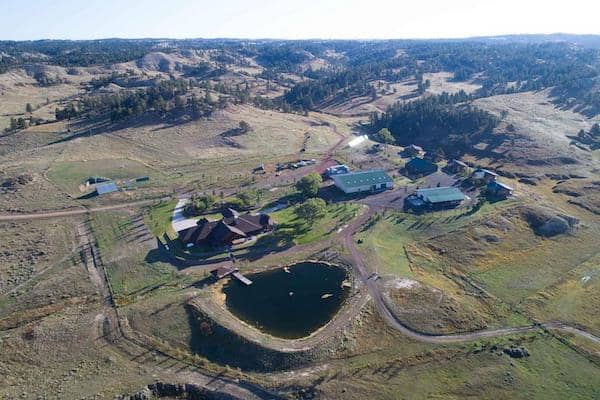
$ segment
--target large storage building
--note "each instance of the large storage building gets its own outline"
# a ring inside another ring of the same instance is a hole
[[[457,207],[466,197],[458,188],[452,187],[438,187],[432,188],[420,189],[414,194],[405,198],[405,208],[420,211],[427,209],[439,209]]]
[[[371,170],[369,171],[362,171],[344,174],[333,175],[332,178],[336,186],[346,194],[365,192],[373,192],[392,189],[394,184],[393,180],[384,170]]]

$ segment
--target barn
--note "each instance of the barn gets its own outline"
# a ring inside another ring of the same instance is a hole
[[[418,189],[416,193],[409,196],[405,199],[405,209],[409,210],[420,211],[431,209],[439,209],[452,208],[458,206],[466,197],[457,187],[437,187],[435,188]]]
[[[334,175],[332,177],[335,185],[342,191],[347,194],[354,193],[384,191],[382,190],[392,189],[394,185],[393,179],[383,170],[370,170],[368,171],[361,171],[344,174]]]

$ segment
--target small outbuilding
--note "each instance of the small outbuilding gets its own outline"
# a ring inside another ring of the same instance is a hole
[[[494,172],[486,169],[476,169],[473,173],[471,177],[471,180],[476,184],[487,184],[491,182],[496,180],[498,176],[499,175]]]
[[[444,157],[443,153],[439,152],[431,151],[429,151],[425,153],[423,157],[426,161],[427,160],[434,162],[439,162],[443,160],[445,158]]]
[[[450,173],[456,174],[466,172],[469,168],[467,164],[459,160],[455,159],[454,159],[448,162],[446,167],[445,170]]]
[[[406,173],[411,176],[415,176],[415,177],[428,175],[437,172],[438,168],[437,164],[434,163],[428,160],[423,159],[419,158],[414,158],[406,163],[405,166]]]
[[[424,151],[422,147],[414,144],[410,144],[412,145],[405,147],[401,153],[402,157],[418,157],[423,155]]]
[[[334,175],[346,174],[350,172],[350,168],[346,165],[342,164],[340,165],[335,165],[327,168],[325,172],[326,176],[330,177]]]
[[[486,192],[487,195],[497,199],[506,199],[512,195],[514,189],[508,185],[501,182],[495,181],[487,183]]]
[[[97,195],[102,195],[110,193],[116,192],[119,190],[115,182],[106,182],[98,184],[97,184],[95,188],[95,191]]]
[[[452,208],[457,206],[467,198],[457,187],[437,187],[435,188],[418,189],[416,193],[409,196],[405,199],[404,207],[408,210],[419,211]]]
[[[372,170],[368,171],[362,171],[344,174],[333,175],[332,178],[336,186],[346,194],[365,192],[374,192],[381,191],[393,188],[394,182],[392,178],[383,170]]]

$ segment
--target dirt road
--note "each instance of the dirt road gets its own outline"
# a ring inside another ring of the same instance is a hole
[[[120,203],[111,205],[87,208],[85,207],[35,213],[22,213],[0,214],[0,221],[13,221],[24,220],[45,219],[67,217],[72,216],[85,215],[85,214],[112,210],[149,205],[162,201],[169,200],[171,197],[166,197],[162,198]]]
[[[359,279],[363,281],[369,292],[380,315],[390,327],[415,340],[431,343],[455,343],[472,341],[482,338],[494,337],[531,332],[541,329],[555,330],[583,337],[600,345],[600,337],[596,336],[591,333],[560,322],[548,322],[536,325],[476,331],[462,334],[448,335],[437,335],[421,333],[406,325],[393,314],[383,297],[380,287],[370,274],[367,265],[354,240],[353,236],[370,217],[376,214],[376,209],[372,208],[364,214],[342,232],[341,238],[345,247],[349,251],[352,264]]]

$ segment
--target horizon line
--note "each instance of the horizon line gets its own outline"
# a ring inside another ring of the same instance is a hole
[[[325,38],[321,37],[305,38],[265,37],[204,37],[200,36],[196,37],[123,37],[116,36],[112,37],[86,38],[72,38],[68,39],[64,38],[52,38],[48,37],[33,39],[0,39],[0,42],[27,42],[50,41],[64,41],[81,42],[90,41],[127,40],[169,40],[176,41],[205,40],[209,41],[214,40],[253,41],[295,41],[299,42],[304,41],[452,41],[489,39],[498,38],[506,38],[522,36],[577,36],[600,37],[600,33],[581,33],[554,32],[550,33],[509,33],[490,35],[479,35],[455,37],[437,37],[417,38],[419,37],[378,38],[374,37],[370,38],[359,37],[353,38]]]

